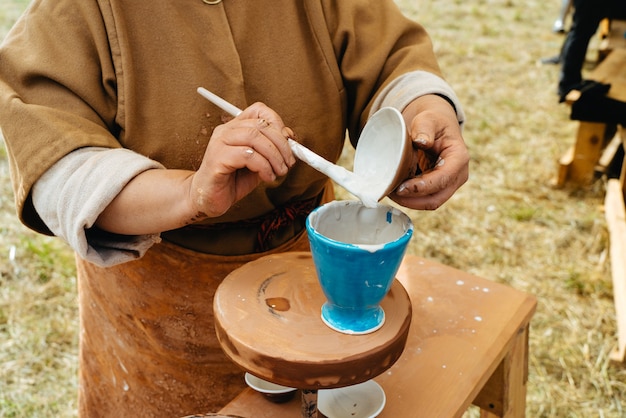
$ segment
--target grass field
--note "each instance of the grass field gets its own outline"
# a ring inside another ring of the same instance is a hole
[[[447,80],[453,85],[465,106],[468,121],[463,131],[472,156],[470,180],[446,205],[434,212],[409,211],[417,230],[409,251],[536,295],[540,301],[531,325],[527,417],[626,417],[626,366],[610,364],[607,357],[616,344],[616,328],[608,250],[609,243],[603,210],[605,179],[599,179],[587,188],[552,188],[557,159],[573,141],[576,125],[569,120],[567,107],[557,104],[556,89],[558,67],[538,63],[541,58],[557,54],[564,37],[550,32],[560,6],[560,0],[530,0],[522,3],[508,0],[396,0],[406,14],[428,27]],[[60,240],[39,236],[22,227],[15,216],[5,150],[0,146],[0,417],[67,417],[76,416],[77,315],[73,255]],[[27,0],[1,0],[0,5],[0,39],[26,6]],[[595,39],[589,50],[587,71],[595,58]]]

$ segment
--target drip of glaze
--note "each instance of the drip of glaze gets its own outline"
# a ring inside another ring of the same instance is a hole
[[[278,311],[283,311],[281,312],[288,311],[290,308],[290,304],[288,299],[281,297],[272,297],[274,298],[269,298],[265,299],[266,305],[272,309]]]

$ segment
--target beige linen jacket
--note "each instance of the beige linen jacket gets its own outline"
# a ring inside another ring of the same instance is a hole
[[[294,129],[300,142],[333,162],[339,159],[347,128],[354,143],[376,99],[381,91],[390,91],[393,81],[410,72],[441,77],[428,35],[421,26],[403,16],[392,0],[226,0],[217,5],[208,5],[199,0],[35,0],[0,46],[0,123],[7,146],[18,212],[25,225],[43,233],[51,233],[32,205],[31,192],[34,183],[54,164],[72,151],[85,147],[126,148],[154,160],[166,168],[197,169],[214,127],[224,122],[225,113],[195,93],[201,85],[243,109],[257,100],[264,102],[279,113],[287,125]],[[224,215],[208,222],[226,222],[257,217],[293,199],[306,199],[321,193],[327,178],[300,162],[288,175],[271,184],[262,185]]]

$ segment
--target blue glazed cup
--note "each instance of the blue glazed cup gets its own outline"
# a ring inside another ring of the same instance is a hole
[[[398,209],[381,204],[373,208],[367,207],[359,201],[333,201],[314,210],[307,218],[306,224],[313,260],[321,287],[327,300],[323,305],[321,311],[322,320],[331,328],[343,333],[352,334],[366,334],[379,329],[384,323],[384,312],[379,304],[389,291],[405,253],[413,232],[413,225],[409,217]]]

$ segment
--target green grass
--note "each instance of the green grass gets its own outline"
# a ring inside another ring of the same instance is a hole
[[[608,249],[610,245],[603,210],[605,180],[600,178],[591,187],[554,189],[551,182],[557,171],[556,161],[573,141],[577,124],[570,121],[567,107],[557,104],[556,89],[558,67],[538,65],[538,59],[557,54],[564,37],[550,32],[561,0],[530,0],[523,3],[506,0],[396,0],[408,15],[423,23],[430,31],[443,71],[465,105],[468,121],[463,132],[472,156],[470,179],[441,209],[433,212],[408,211],[417,228],[409,251],[536,295],[539,303],[531,325],[527,417],[626,417],[626,367],[609,363],[608,355],[616,346],[616,327]],[[78,340],[74,265],[70,250],[58,240],[33,234],[18,223],[13,207],[6,157],[0,150],[0,417],[70,417],[76,414],[76,361]],[[28,2],[24,0],[3,0],[0,4],[0,37],[4,35]],[[347,149],[343,159],[348,166],[352,153]],[[588,56],[590,62],[595,58],[593,43]]]
[[[77,314],[75,269],[73,253],[58,239],[38,235],[18,223],[13,204],[13,194],[11,190],[5,148],[0,138],[0,417],[70,417],[76,415],[78,319]],[[0,38],[1,40],[28,4],[28,0],[5,0],[0,3]]]

